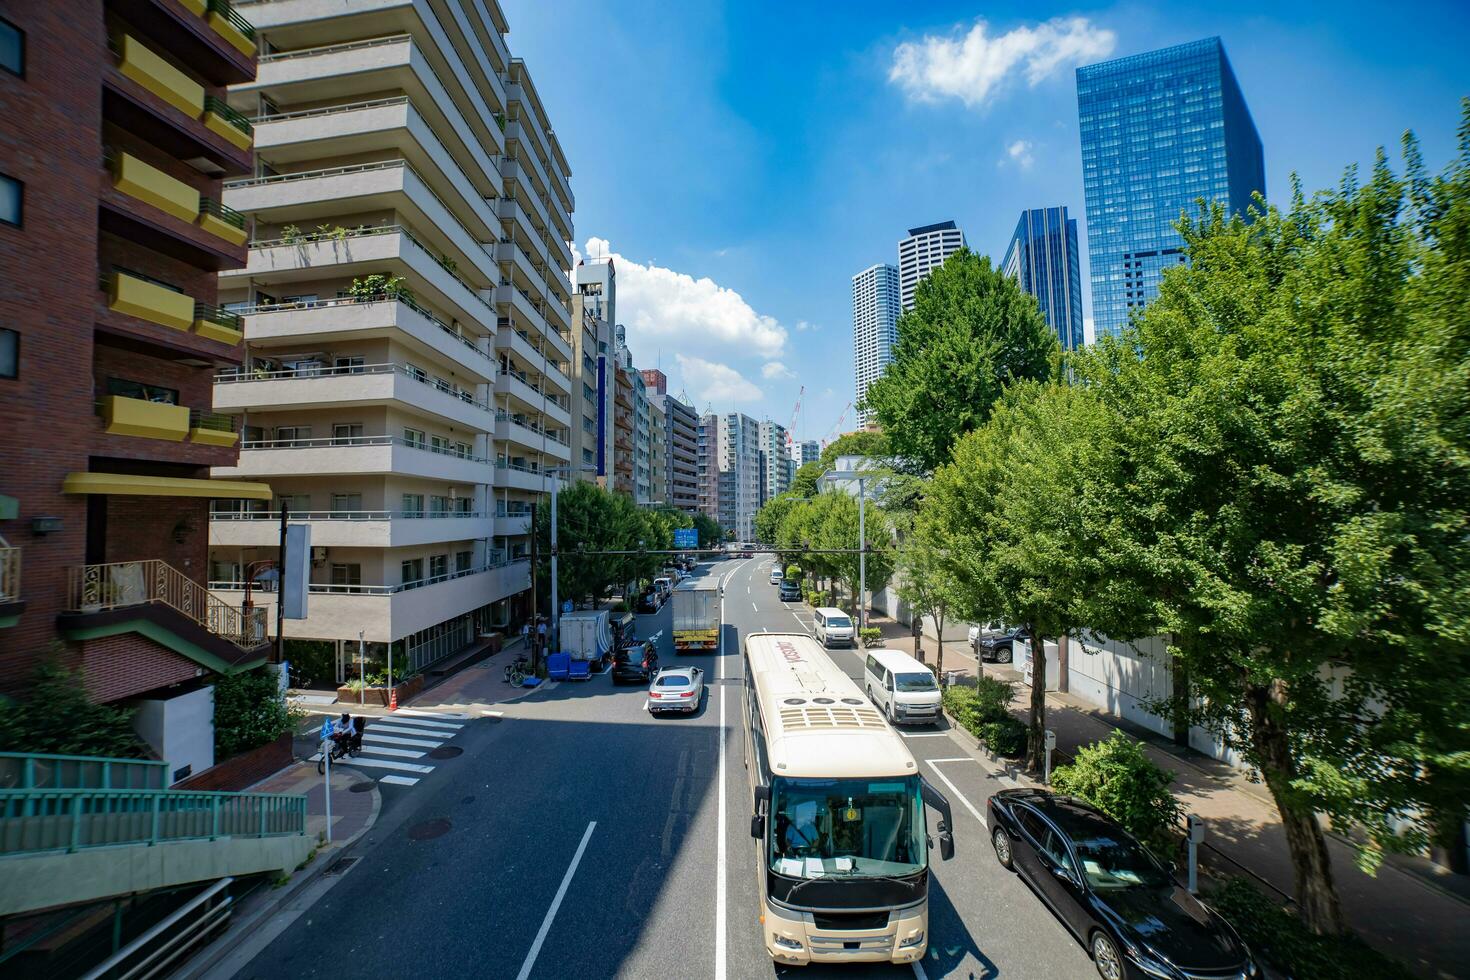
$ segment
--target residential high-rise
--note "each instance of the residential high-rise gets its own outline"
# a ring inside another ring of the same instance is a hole
[[[649,490],[648,502],[653,504],[670,505],[668,419],[663,396],[654,393],[646,397],[646,402],[649,424]]]
[[[754,539],[753,519],[760,505],[759,494],[760,475],[759,466],[760,445],[759,422],[743,413],[728,413],[723,416],[719,430],[719,521],[723,527],[734,530],[738,540],[747,541]]]
[[[854,369],[856,394],[854,403],[860,406],[870,384],[880,377],[892,358],[892,351],[897,339],[897,323],[900,310],[899,268],[879,263],[853,276],[852,288]],[[866,425],[871,413],[858,408],[859,425]]]
[[[256,481],[210,482],[210,467],[232,465],[238,456],[237,420],[211,411],[213,376],[242,362],[240,318],[217,307],[218,270],[245,266],[247,234],[242,216],[221,205],[221,178],[251,173],[252,125],[224,103],[225,85],[256,77],[255,31],[242,18],[206,17],[203,4],[86,3],[5,3],[0,37],[0,255],[0,435],[0,694],[25,691],[38,664],[55,648],[63,665],[81,669],[89,698],[137,708],[140,733],[169,765],[170,782],[213,765],[213,702],[208,680],[261,665],[268,657],[267,616],[206,592],[209,500],[219,497],[265,505],[271,488]]]
[[[792,454],[794,464],[797,469],[809,463],[815,462],[820,458],[821,446],[817,440],[808,440],[795,443]]]
[[[650,404],[656,405],[663,414],[664,432],[663,437],[665,487],[662,498],[679,510],[691,513],[699,509],[698,437],[699,419],[693,408],[668,394],[655,391],[649,395]],[[645,380],[650,372],[644,371]]]
[[[576,292],[573,297],[573,319],[581,328],[573,333],[572,358],[574,376],[579,376],[580,384],[574,383],[571,399],[573,424],[571,428],[572,459],[579,464],[573,475],[573,479],[588,480],[604,478],[611,467],[612,425],[612,385],[604,370],[599,370],[599,359],[610,352],[616,312],[616,277],[612,259],[586,260],[575,271]]]
[[[1230,212],[1245,214],[1254,192],[1265,192],[1262,144],[1219,37],[1206,39],[1077,69],[1079,121],[1087,215],[1093,317],[1096,336],[1119,333],[1131,315],[1157,294],[1163,270],[1185,262],[1184,243],[1174,227],[1182,212],[1193,214],[1199,199],[1222,203]]]
[[[1023,291],[1035,297],[1048,323],[1057,334],[1063,349],[1070,351],[1081,347],[1084,342],[1081,283],[1076,222],[1068,217],[1067,208],[1063,206],[1023,211],[1002,263],[1003,273],[1016,280]]]
[[[611,464],[609,468],[611,479],[603,484],[611,489],[633,497],[636,488],[634,460],[636,452],[635,443],[637,424],[637,408],[633,387],[634,374],[631,369],[625,369],[614,355],[604,355],[613,390]]]
[[[572,463],[571,173],[526,64],[506,50],[506,23],[496,0],[471,5],[389,4],[366,14],[357,4],[259,3],[248,8],[271,41],[256,82],[231,87],[231,105],[257,119],[257,176],[227,183],[226,204],[249,216],[254,234],[246,271],[222,276],[221,294],[246,314],[247,370],[217,379],[214,406],[247,419],[239,465],[215,469],[216,475],[269,480],[277,498],[311,526],[312,586],[307,620],[287,621],[287,637],[353,643],[364,634],[371,665],[396,645],[395,669],[415,671],[529,612],[531,509],[553,485],[552,471]],[[211,578],[237,589],[255,563],[276,556],[274,523],[267,509],[242,508],[211,521]]]
[[[932,270],[941,266],[949,256],[966,245],[964,234],[952,220],[909,229],[908,236],[900,240],[898,244],[901,309],[906,311],[913,307],[915,292],[918,285]]]
[[[643,377],[647,391],[650,395],[657,394],[662,395],[667,394],[667,377],[660,369],[642,369],[640,372]]]
[[[721,416],[712,413],[700,416],[696,436],[696,452],[698,509],[716,522],[720,521],[719,497],[720,447]]]
[[[758,434],[761,472],[758,506],[762,506],[770,499],[786,491],[790,485],[788,431],[784,426],[769,420],[760,421]]]

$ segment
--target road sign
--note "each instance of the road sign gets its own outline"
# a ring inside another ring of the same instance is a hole
[[[674,530],[674,547],[694,549],[698,547],[698,530],[694,528],[682,528]]]
[[[562,603],[561,609],[564,614],[573,612],[574,604],[570,599]]]

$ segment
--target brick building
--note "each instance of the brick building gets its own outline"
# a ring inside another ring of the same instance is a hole
[[[154,702],[156,713],[177,696],[198,699],[200,678],[265,661],[264,622],[205,593],[209,502],[212,497],[268,498],[264,484],[210,482],[210,467],[235,463],[238,437],[231,420],[211,413],[212,376],[241,359],[241,323],[216,307],[218,271],[244,265],[246,234],[240,217],[219,204],[222,178],[251,171],[252,125],[222,102],[225,86],[255,77],[254,30],[224,2],[200,0],[74,0],[66,3],[0,2],[0,261],[0,466],[0,693],[21,691],[42,653],[60,647],[98,701]]]

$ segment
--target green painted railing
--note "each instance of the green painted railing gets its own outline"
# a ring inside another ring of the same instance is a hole
[[[82,790],[97,789],[160,790],[166,788],[169,782],[168,764],[160,760],[122,759],[39,753],[0,752],[0,790]]]
[[[298,795],[200,792],[160,790],[0,790],[0,856],[44,852],[73,852],[87,848],[126,845],[152,845],[169,842],[302,835],[306,833],[307,811],[306,797]]]

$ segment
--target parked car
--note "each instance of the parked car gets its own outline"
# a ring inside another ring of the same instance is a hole
[[[1132,837],[1116,823],[1081,800],[1034,789],[1008,789],[991,795],[987,808],[987,822],[996,856],[1001,865],[1020,874],[1059,920],[1089,951],[1100,976],[1107,980],[1190,980],[1197,977],[1253,979],[1262,975],[1245,944],[1223,918],[1191,894]]]
[[[778,567],[772,569],[770,573],[769,582],[772,585],[780,585],[784,579],[784,572]]]
[[[833,645],[854,646],[856,634],[852,620],[844,611],[829,607],[815,609],[813,626],[815,638],[826,648]]]
[[[802,597],[802,592],[800,580],[782,580],[779,590],[779,600],[783,602],[797,601],[801,601]]]
[[[701,668],[680,666],[658,670],[649,688],[647,707],[651,715],[671,711],[678,711],[691,714],[698,710],[704,691],[703,672]]]
[[[614,685],[631,684],[647,684],[650,680],[650,673],[645,665],[648,661],[648,655],[653,649],[652,641],[643,641],[632,646],[618,650],[614,655],[612,670],[612,681]]]
[[[1008,632],[1009,628],[1003,624],[994,622],[981,625],[971,625],[968,630],[968,643],[974,648],[978,640],[1003,634]]]
[[[1026,638],[1019,628],[1009,627],[1004,632],[988,636],[981,634],[972,643],[972,649],[978,660],[1005,664],[1013,662],[1016,646],[1026,643]]]
[[[939,718],[941,695],[935,676],[928,667],[908,654],[895,650],[873,649],[866,656],[864,683],[869,700],[882,711],[892,725],[908,722],[933,724]]]
[[[663,599],[662,593],[658,589],[651,587],[638,597],[636,608],[639,613],[656,613],[661,607]]]

